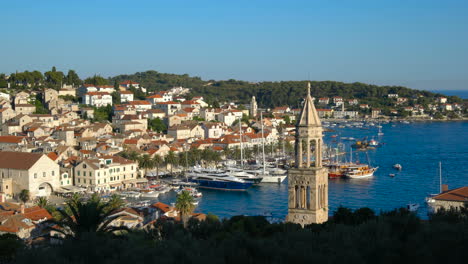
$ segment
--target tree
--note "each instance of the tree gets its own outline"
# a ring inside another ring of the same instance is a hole
[[[169,151],[165,158],[165,163],[171,165],[171,174],[173,174],[173,167],[178,164],[178,158],[173,151]]]
[[[86,78],[84,81],[84,83],[88,84],[92,84],[98,86],[104,85],[108,85],[108,80],[99,75],[95,75],[92,77]]]
[[[159,168],[162,163],[163,163],[163,159],[160,155],[156,154],[155,154],[153,158],[153,162],[155,167],[156,167],[156,174],[159,179]]]
[[[153,119],[148,119],[148,126],[150,129],[159,133],[161,132],[165,132],[167,129],[167,127],[162,120],[158,117]]]
[[[44,74],[47,85],[56,89],[62,88],[61,87],[61,86],[64,80],[64,76],[63,72],[57,71],[55,67],[56,66],[54,66],[51,71],[49,71]]]
[[[72,238],[79,239],[83,234],[91,232],[92,233],[113,233],[116,231],[129,230],[125,227],[121,226],[109,226],[113,221],[120,216],[116,216],[110,217],[111,214],[121,206],[114,203],[116,201],[102,202],[99,196],[96,195],[91,197],[86,203],[78,196],[74,196],[65,203],[68,211],[59,208],[57,209],[63,219],[60,221],[53,219],[45,222],[52,224],[51,230],[60,233],[66,238]]]
[[[45,197],[39,197],[36,202],[36,205],[42,208],[46,208],[48,205],[48,199]]]
[[[69,70],[66,77],[66,84],[74,86],[81,84],[81,82],[82,82],[77,73],[73,70]]]
[[[194,198],[192,196],[189,192],[184,190],[177,197],[176,203],[175,205],[176,209],[180,212],[181,216],[181,219],[183,223],[184,227],[187,227],[187,223],[190,215],[191,215],[195,208],[194,202]]]
[[[24,202],[22,203],[24,204],[30,200],[30,194],[29,190],[25,189],[24,189],[20,191],[19,196],[20,201]]]
[[[138,159],[139,168],[144,170],[144,177],[146,177],[147,171],[148,169],[152,169],[155,167],[154,160],[147,154],[146,154],[142,156]]]

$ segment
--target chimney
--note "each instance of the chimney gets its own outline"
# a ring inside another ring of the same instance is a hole
[[[448,190],[448,185],[447,184],[443,184],[442,187],[442,192],[447,192]]]
[[[20,213],[23,214],[25,213],[25,205],[22,203],[21,202],[20,209]]]

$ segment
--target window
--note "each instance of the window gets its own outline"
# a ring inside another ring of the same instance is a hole
[[[87,168],[86,164],[83,164],[83,167],[84,169]]]
[[[133,170],[133,166],[131,166],[131,170]]]
[[[100,176],[100,172],[99,173],[98,171],[97,176]]]
[[[70,184],[69,180],[67,180],[67,184]]]
[[[86,179],[83,179],[83,183],[86,184]]]
[[[100,184],[100,180],[98,180],[98,184]]]
[[[5,188],[8,189],[8,185],[6,185]]]
[[[55,176],[55,171],[52,171],[51,175],[54,176]]]
[[[37,177],[37,173],[34,173],[34,177],[36,180]]]
[[[77,171],[77,175],[80,176],[80,171]]]
[[[78,179],[78,183],[80,183],[80,179]]]
[[[123,171],[127,170],[126,169],[126,167],[123,167]]]
[[[46,172],[43,172],[43,177],[46,177]]]

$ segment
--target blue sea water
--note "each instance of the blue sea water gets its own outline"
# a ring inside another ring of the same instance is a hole
[[[457,96],[463,99],[468,99],[468,89],[464,90],[436,90],[431,92],[440,93],[449,96]]]
[[[330,215],[340,205],[352,208],[369,207],[378,213],[382,210],[386,211],[405,206],[409,203],[418,203],[422,206],[417,213],[422,217],[426,217],[428,211],[424,203],[426,195],[439,192],[439,181],[438,162],[442,161],[442,171],[443,183],[448,185],[450,189],[468,186],[468,122],[424,122],[420,123],[403,124],[399,123],[383,125],[384,136],[377,137],[377,127],[366,130],[351,128],[338,129],[333,133],[326,133],[325,142],[332,142],[330,135],[337,134],[341,137],[348,137],[361,138],[366,136],[373,137],[380,142],[385,143],[382,147],[367,152],[371,165],[380,167],[373,177],[365,179],[335,179],[329,181],[329,201]],[[251,188],[245,192],[233,192],[210,190],[202,190],[203,196],[196,211],[206,213],[210,212],[222,217],[230,217],[236,215],[259,215],[270,212],[275,218],[284,218],[287,213],[287,183],[279,185],[275,184],[263,184]],[[159,200],[166,203],[171,203],[175,201],[175,194],[171,192],[160,196]],[[359,158],[363,162],[367,162],[367,155],[363,152],[357,152],[353,156]],[[396,163],[403,165],[403,169],[400,173],[391,167]],[[396,177],[390,177],[389,173],[395,173]]]

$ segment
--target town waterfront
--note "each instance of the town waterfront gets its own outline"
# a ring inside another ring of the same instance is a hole
[[[416,122],[410,124],[396,123],[383,125],[384,136],[377,137],[377,128],[371,128],[367,130],[356,128],[337,128],[335,132],[326,133],[325,140],[328,144],[333,140],[330,136],[336,134],[340,137],[353,137],[357,139],[372,136],[384,145],[374,150],[369,150],[368,154],[371,165],[380,167],[373,177],[366,179],[339,180],[335,179],[329,181],[329,193],[330,215],[340,205],[351,208],[369,207],[377,212],[402,207],[409,203],[417,203],[421,205],[417,214],[424,218],[427,214],[427,209],[424,202],[425,197],[431,193],[437,193],[439,189],[438,161],[442,162],[443,183],[448,185],[450,189],[456,188],[468,185],[468,139],[467,135],[468,127],[468,122]],[[263,184],[253,187],[245,192],[230,192],[210,190],[202,190],[203,196],[196,211],[215,214],[221,217],[229,217],[235,215],[255,215],[270,214],[275,218],[284,218],[287,213],[287,180],[284,184]],[[175,201],[175,192],[159,196],[160,201],[170,204]],[[355,152],[354,159],[358,156],[360,161],[367,162],[367,158],[364,152]],[[396,163],[403,165],[403,169],[400,173],[391,167]],[[344,141],[348,152],[350,142]],[[390,177],[389,173],[395,173],[396,177]]]

